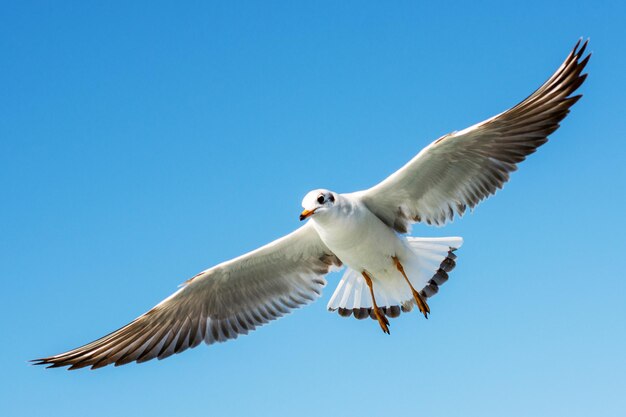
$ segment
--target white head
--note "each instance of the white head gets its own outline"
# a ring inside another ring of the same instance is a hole
[[[307,219],[315,214],[319,214],[331,211],[334,207],[337,198],[337,194],[325,189],[318,189],[309,192],[304,198],[302,202],[302,206],[304,209],[300,216],[300,221]]]

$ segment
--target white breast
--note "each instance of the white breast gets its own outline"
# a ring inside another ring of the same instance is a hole
[[[356,199],[352,200],[344,196],[339,203],[338,209],[326,216],[313,217],[312,221],[322,240],[339,258],[348,267],[358,272],[366,270],[372,273],[380,273],[385,272],[393,266],[391,256],[401,256],[406,247],[403,240],[391,229]]]

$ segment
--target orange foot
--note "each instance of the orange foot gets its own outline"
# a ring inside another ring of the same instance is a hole
[[[429,312],[430,314],[430,309],[424,298],[415,289],[408,278],[406,274],[402,265],[397,257],[393,256],[392,258],[398,270],[403,276],[410,287],[412,292],[413,297],[419,309],[424,315],[427,320]]]
[[[378,306],[375,299],[372,280],[371,279],[367,272],[363,271],[362,274],[369,288],[372,299],[373,307],[373,311],[376,318],[380,326],[384,333],[391,334],[388,327],[390,324],[387,318]]]
[[[390,324],[386,316],[379,307],[375,306],[373,309],[375,316],[383,332],[387,334],[391,334],[388,327]]]

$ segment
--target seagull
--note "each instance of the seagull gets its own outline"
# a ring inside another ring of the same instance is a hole
[[[179,290],[127,325],[93,342],[61,354],[33,360],[34,364],[73,369],[145,362],[155,358],[162,359],[203,343],[210,344],[236,338],[317,299],[326,284],[325,274],[343,267],[347,268],[328,304],[328,309],[344,317],[371,318],[377,321],[383,332],[389,334],[389,319],[416,308],[427,318],[431,311],[426,299],[436,294],[457,262],[455,252],[463,243],[460,237],[424,238],[407,236],[413,223],[442,225],[463,214],[502,187],[520,162],[546,142],[582,95],[573,95],[587,77],[582,73],[592,54],[584,55],[588,41],[580,39],[558,70],[538,89],[519,104],[489,119],[465,129],[442,136],[421,151],[404,166],[380,183],[367,190],[342,194],[324,189],[313,190],[304,196],[300,221],[309,220],[296,231],[258,249],[205,270],[185,282]]]

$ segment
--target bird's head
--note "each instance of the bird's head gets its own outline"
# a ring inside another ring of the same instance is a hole
[[[318,215],[322,213],[327,212],[333,208],[337,198],[337,194],[328,190],[322,189],[318,189],[309,192],[304,198],[302,202],[303,211],[300,215],[300,220],[302,221],[316,214]]]

